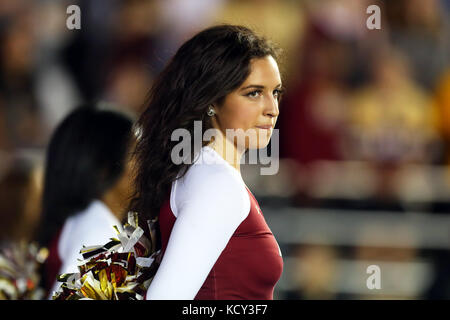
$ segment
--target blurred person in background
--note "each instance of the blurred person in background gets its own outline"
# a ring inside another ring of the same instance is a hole
[[[450,25],[447,11],[443,0],[430,0],[426,1],[414,0],[400,0],[398,1],[384,1],[384,11],[387,19],[389,32],[389,37],[393,46],[397,49],[402,51],[408,58],[411,64],[411,75],[416,82],[430,93],[435,88],[438,80],[442,73],[450,62]]]
[[[221,11],[222,7],[228,0],[192,0],[188,1],[182,0],[156,0],[158,11],[159,31],[157,35],[157,53],[153,62],[158,73],[163,69],[169,59],[173,56],[180,45],[196,33],[210,25],[214,24],[214,18],[217,13]]]
[[[41,121],[41,115],[34,91],[36,87],[35,75],[36,69],[36,62],[33,48],[37,46],[35,33],[33,32],[34,24],[32,9],[25,6],[15,9],[8,18],[4,20],[0,30],[0,112],[5,120],[7,138],[12,148],[23,147],[35,147],[44,145],[45,129]]]
[[[433,95],[433,101],[434,105],[437,110],[438,115],[437,117],[438,121],[437,125],[439,133],[441,134],[445,149],[443,158],[441,162],[449,166],[450,164],[450,68],[447,68],[447,71],[443,73],[439,79]]]
[[[136,118],[141,113],[143,105],[148,89],[151,85],[153,80],[152,75],[144,68],[142,68],[142,63],[136,60],[132,60],[128,61],[122,61],[117,63],[110,77],[105,85],[105,89],[103,99],[106,103],[111,103],[123,106],[122,110],[128,113],[132,118]]]
[[[44,278],[46,289],[50,294],[59,287],[55,281],[58,274],[77,272],[77,259],[82,257],[79,252],[83,246],[100,245],[116,235],[113,225],[120,227],[121,220],[125,215],[132,189],[131,181],[132,175],[131,149],[134,145],[134,136],[132,132],[132,121],[127,117],[119,113],[87,106],[74,110],[57,128],[53,134],[47,152],[42,205],[43,209],[39,236],[40,244],[49,248],[49,257],[46,263]]]
[[[74,78],[76,85],[84,101],[99,101],[120,105],[122,110],[134,118],[140,114],[140,108],[153,78],[153,74],[158,71],[161,58],[159,47],[164,34],[161,28],[161,12],[159,1],[151,0],[133,0],[129,1],[117,0],[99,0],[95,1],[79,0],[78,4],[83,15],[81,29],[74,32],[72,37],[67,41],[61,53],[61,58]]]
[[[334,299],[338,298],[335,293],[336,291],[335,285],[337,274],[337,265],[338,253],[335,247],[327,245],[313,244],[303,244],[294,248],[292,256],[295,259],[293,265],[294,269],[291,275],[292,279],[295,284],[295,289],[286,292],[284,298],[288,300],[300,300]]]
[[[276,44],[283,49],[283,58],[280,62],[280,67],[286,80],[290,79],[292,70],[296,67],[300,59],[302,51],[297,47],[304,35],[305,29],[304,5],[304,1],[274,0],[228,0],[223,2],[220,8],[214,12],[214,19],[215,23],[230,23],[239,24],[250,27],[272,39],[276,39]],[[256,9],[259,14],[254,14]]]
[[[384,198],[394,194],[393,185],[394,172],[402,165],[411,163],[420,164],[430,164],[435,162],[439,157],[440,138],[437,130],[437,113],[432,104],[431,98],[421,86],[417,84],[411,76],[407,58],[395,49],[389,47],[376,51],[371,58],[371,76],[368,83],[354,91],[349,102],[347,129],[348,137],[347,159],[367,161],[377,167],[382,178],[377,192]]]
[[[6,0],[6,5],[0,8],[0,113],[4,118],[6,138],[10,148],[42,148],[46,145],[52,129],[80,100],[79,94],[76,87],[61,58],[62,49],[69,38],[69,30],[65,27],[66,8],[62,2],[48,1],[43,2],[29,1],[19,1],[12,3]]]
[[[430,97],[425,90],[412,79],[406,56],[392,48],[385,48],[373,53],[371,63],[371,76],[368,83],[358,89],[352,94],[349,111],[349,122],[352,138],[356,140],[353,145],[355,148],[348,157],[354,159],[378,162],[387,162],[400,163],[407,162],[432,163],[434,154],[429,152],[429,145],[439,137],[436,131],[436,111],[432,106]]]
[[[359,265],[365,268],[370,265],[375,265],[379,267],[381,272],[380,289],[376,290],[367,290],[365,281],[360,281],[360,285],[363,289],[353,295],[354,299],[421,299],[431,281],[429,274],[420,262],[420,251],[418,247],[419,238],[414,230],[406,225],[392,223],[381,227],[374,224],[361,225],[356,235],[356,244],[353,250],[353,257],[355,262],[355,266]],[[365,274],[364,271],[359,269],[358,274],[362,273]],[[368,273],[365,278],[369,277]]]
[[[7,160],[8,164],[0,163],[0,283],[0,300],[38,300],[43,298],[44,292],[39,286],[42,270],[42,264],[47,256],[47,249],[38,247],[33,237],[39,224],[41,212],[40,208],[42,183],[42,172],[40,163],[27,155],[19,154],[5,157],[0,151],[0,162]]]
[[[39,223],[40,216],[41,184],[41,173],[40,167],[24,157],[18,159],[14,159],[0,178],[0,242],[6,242],[10,241],[17,242],[23,241],[28,242],[33,240],[33,236]]]
[[[157,72],[160,58],[158,49],[161,41],[158,37],[162,34],[160,3],[154,0],[134,0],[130,1],[115,2],[115,10],[110,19],[110,35],[102,41],[109,40],[106,44],[108,51],[106,59],[103,50],[98,57],[105,71],[100,81],[101,99],[119,105],[134,118],[142,112],[141,108],[146,95],[153,80],[153,75]],[[92,24],[99,24],[93,18]],[[92,6],[90,1],[86,6]]]
[[[291,81],[287,84],[288,88],[287,93],[280,107],[285,111],[280,115],[279,126],[281,135],[280,144],[280,157],[294,160],[298,164],[302,174],[303,183],[300,189],[300,194],[306,192],[314,171],[310,166],[315,162],[321,160],[341,160],[343,156],[341,146],[346,108],[347,85],[346,80],[350,67],[351,48],[348,41],[335,36],[323,22],[309,14],[305,34],[297,48],[300,59],[295,70],[291,71]],[[297,177],[293,173],[292,177]]]

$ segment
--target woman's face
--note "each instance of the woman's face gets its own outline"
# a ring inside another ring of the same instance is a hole
[[[223,103],[217,107],[215,106],[216,115],[213,119],[213,125],[225,135],[227,129],[242,129],[244,133],[236,131],[237,143],[233,137],[227,137],[236,147],[244,149],[253,149],[266,147],[271,137],[279,112],[278,100],[282,90],[281,78],[277,64],[275,60],[272,56],[267,56],[263,58],[252,59],[250,63],[250,74],[241,86],[226,96]]]

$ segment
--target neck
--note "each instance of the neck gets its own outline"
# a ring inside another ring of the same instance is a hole
[[[245,151],[238,148],[231,142],[220,132],[220,136],[215,136],[213,142],[209,146],[212,148],[226,161],[240,173],[240,161],[242,156]]]
[[[119,222],[120,221],[124,218],[126,207],[122,204],[124,203],[116,193],[112,190],[108,192],[104,194],[104,195],[101,199],[104,204],[110,209],[114,216],[118,218]]]

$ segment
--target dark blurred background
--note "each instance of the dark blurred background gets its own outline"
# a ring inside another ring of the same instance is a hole
[[[47,143],[52,131],[65,115],[81,103],[94,101],[106,107],[123,111],[136,118],[141,111],[146,94],[154,78],[182,43],[201,29],[220,22],[246,25],[267,36],[284,49],[285,54],[280,66],[287,91],[282,102],[277,127],[280,131],[280,150],[279,173],[271,176],[260,175],[259,166],[243,165],[242,172],[245,180],[258,199],[268,223],[279,243],[284,257],[284,271],[275,293],[275,299],[450,299],[450,51],[449,0],[400,0],[392,1],[358,0],[78,0],[0,0],[0,239],[8,238],[28,239],[39,221],[42,169]],[[381,8],[381,30],[368,30],[366,8],[374,3]],[[67,6],[75,4],[81,8],[81,30],[67,30]],[[369,290],[366,285],[368,265],[379,265],[381,272],[381,289]]]

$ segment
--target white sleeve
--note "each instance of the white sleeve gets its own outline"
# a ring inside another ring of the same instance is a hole
[[[213,170],[211,166],[193,167],[193,174],[187,177],[184,182],[177,181],[178,187],[176,205],[177,217],[172,230],[165,253],[158,270],[147,292],[146,298],[150,300],[189,300],[194,298],[203,284],[216,261],[239,225],[248,215],[250,208],[250,201],[242,180],[225,170]]]

